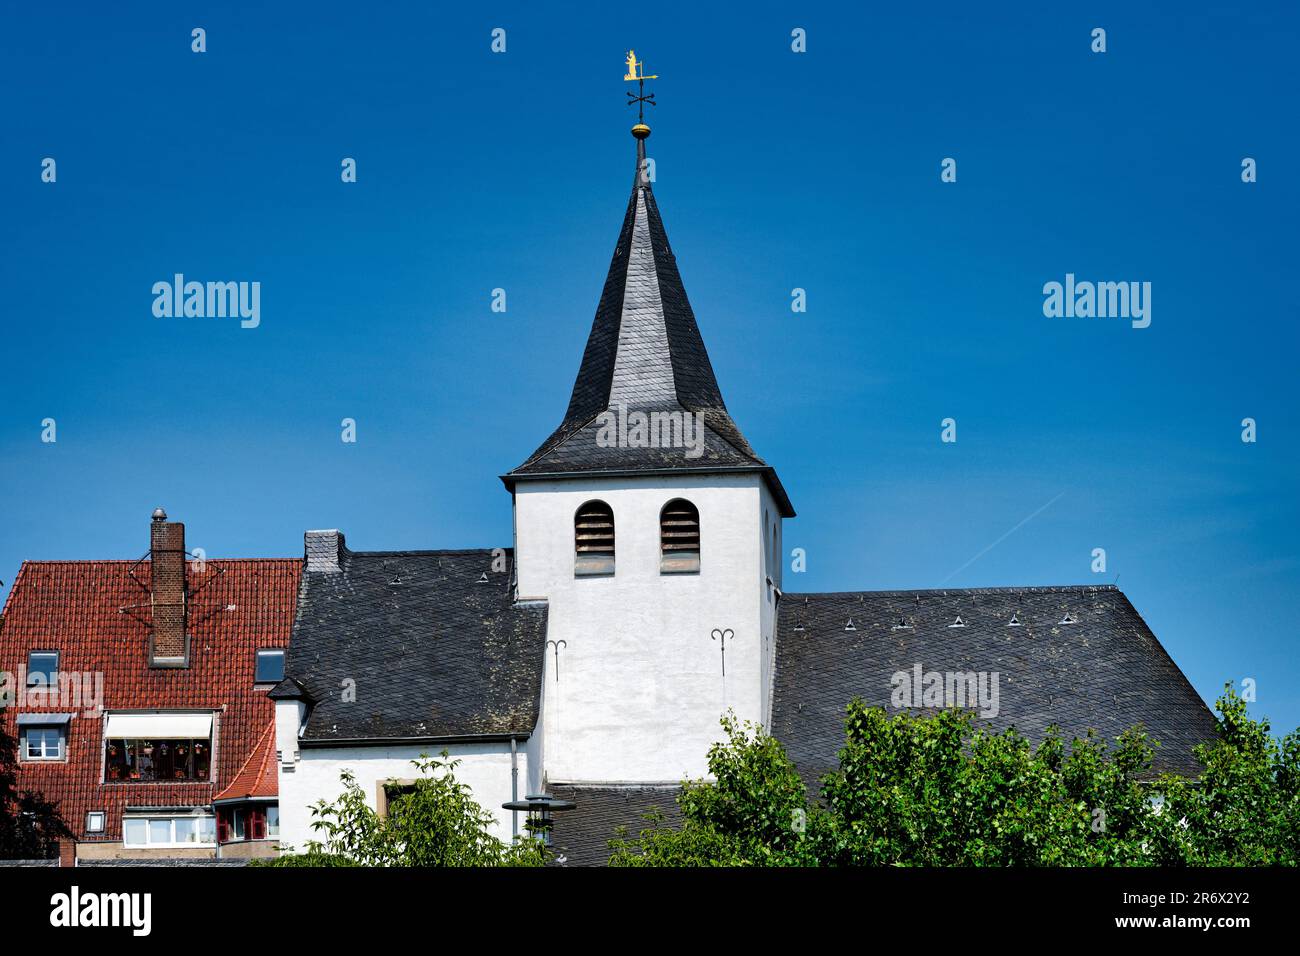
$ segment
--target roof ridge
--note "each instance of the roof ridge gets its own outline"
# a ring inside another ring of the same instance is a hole
[[[349,556],[439,556],[462,555],[492,554],[499,550],[509,553],[513,551],[513,546],[505,547],[492,547],[473,548],[463,549],[429,549],[409,550],[363,551],[348,549]]]
[[[80,565],[133,565],[150,563],[151,559],[147,556],[137,559],[102,559],[98,558],[82,559],[24,559],[19,566]],[[302,558],[294,557],[226,558],[208,556],[204,558],[206,563],[300,563]]]
[[[796,598],[826,598],[862,595],[887,596],[893,595],[904,596],[918,595],[971,594],[987,593],[992,594],[1049,593],[1088,591],[1111,591],[1122,593],[1116,584],[1076,584],[1074,585],[1051,585],[1001,586],[966,588],[950,588],[859,590],[824,592],[782,592],[783,600],[788,602]]]

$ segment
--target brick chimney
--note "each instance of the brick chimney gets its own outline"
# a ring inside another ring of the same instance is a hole
[[[150,665],[162,667],[184,667],[188,665],[188,641],[186,633],[185,578],[185,540],[183,523],[167,521],[166,513],[160,508],[154,511],[151,523],[152,628],[150,650]]]

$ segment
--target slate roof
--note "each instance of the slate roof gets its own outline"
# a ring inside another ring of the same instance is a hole
[[[675,785],[572,785],[554,784],[549,789],[552,796],[575,802],[575,809],[555,813],[552,833],[552,850],[565,858],[564,866],[605,866],[610,856],[609,841],[616,838],[619,827],[626,827],[628,836],[635,836],[648,825],[644,815],[653,807],[662,812],[665,826],[679,827],[682,819],[676,800],[680,788]]]
[[[705,473],[737,471],[762,473],[787,518],[795,512],[774,470],[757,456],[728,413],[677,267],[650,184],[637,175],[566,414],[557,430],[521,465],[502,478],[510,488],[516,480],[583,474],[622,475],[690,471]],[[704,427],[703,451],[691,458],[679,441],[672,447],[621,447],[598,440],[605,411],[621,413],[699,413]],[[643,141],[638,141],[638,171],[645,158]]]
[[[1039,740],[1049,724],[1057,723],[1068,739],[1093,727],[1108,741],[1138,722],[1162,745],[1156,750],[1155,769],[1197,774],[1192,746],[1216,737],[1215,718],[1123,593],[1111,585],[804,594],[784,594],[779,605],[771,729],[809,782],[837,766],[846,704],[854,697],[891,709],[892,674],[922,665],[924,671],[982,671],[999,673],[999,712],[993,719],[975,721],[996,731],[1012,725],[1031,739]]]
[[[339,571],[303,571],[292,641],[286,662],[286,681],[272,692],[275,697],[289,696],[296,681],[313,701],[300,743],[305,746],[346,741],[371,742],[531,734],[537,722],[547,615],[543,602],[515,603],[511,591],[512,549],[368,552],[350,551],[340,543]],[[345,699],[348,687],[355,690],[354,700]]]
[[[24,561],[6,602],[0,633],[0,669],[17,675],[30,650],[59,650],[61,671],[103,675],[104,709],[212,710],[217,716],[216,781],[195,783],[103,782],[102,716],[88,716],[82,708],[56,705],[0,707],[0,720],[15,734],[16,713],[75,712],[68,723],[67,760],[18,763],[18,786],[38,791],[59,804],[60,812],[79,842],[120,841],[122,810],[126,807],[206,806],[233,780],[274,720],[274,706],[255,682],[256,650],[289,644],[302,561],[294,559],[209,559],[202,564],[187,561],[188,631],[191,636],[190,667],[164,669],[149,667],[151,561]],[[105,832],[85,833],[86,812],[106,810]]]

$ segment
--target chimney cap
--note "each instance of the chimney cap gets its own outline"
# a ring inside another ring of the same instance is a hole
[[[152,520],[157,522],[167,521],[167,515],[164,509],[159,507],[152,512]]]

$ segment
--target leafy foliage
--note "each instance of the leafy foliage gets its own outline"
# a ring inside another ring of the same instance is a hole
[[[1219,739],[1196,749],[1197,760],[1205,767],[1197,783],[1168,775],[1157,783],[1164,801],[1151,828],[1151,848],[1156,862],[1166,865],[1229,866],[1300,865],[1300,730],[1293,731],[1280,742],[1271,735],[1268,720],[1254,721],[1247,716],[1245,703],[1228,684],[1216,707],[1221,714]]]
[[[326,866],[360,865],[365,866],[452,867],[507,866],[540,866],[548,859],[543,843],[529,836],[512,845],[493,836],[489,830],[495,818],[474,801],[469,787],[456,779],[455,770],[460,761],[450,759],[445,750],[438,759],[423,755],[412,762],[419,775],[413,784],[391,797],[385,816],[381,816],[367,804],[365,795],[351,771],[342,772],[343,793],[333,802],[319,801],[310,810],[316,819],[311,826],[326,837],[323,841],[309,841],[297,861],[281,865]]]
[[[72,834],[60,814],[57,804],[46,800],[38,793],[18,790],[16,772],[17,744],[13,736],[0,725],[0,859],[46,859],[58,856],[58,840],[71,838]]]
[[[721,721],[728,740],[714,745],[709,754],[709,769],[716,782],[686,781],[678,800],[684,819],[680,830],[666,826],[662,814],[649,815],[646,828],[633,840],[624,834],[610,844],[614,850],[611,866],[690,866],[799,865],[817,862],[809,854],[815,843],[807,837],[809,829],[821,826],[823,811],[808,804],[804,784],[779,742],[748,723],[742,724],[729,714]]]
[[[292,853],[287,851],[278,857],[250,860],[247,865],[257,867],[305,867],[310,868],[333,867],[358,867],[362,865],[349,858],[338,854],[327,853],[320,850],[311,850],[301,853]]]
[[[1151,773],[1155,745],[1138,727],[1125,732],[1110,746],[1091,733],[1067,745],[1054,727],[1036,747],[1012,729],[997,734],[975,729],[970,711],[948,710],[929,715],[891,714],[855,699],[848,708],[838,770],[822,778],[821,801],[809,800],[804,783],[778,741],[754,727],[723,718],[727,739],[710,749],[709,781],[686,781],[679,799],[684,822],[673,829],[657,814],[634,839],[624,834],[611,843],[613,866],[802,865],[988,866],[1296,865],[1300,852],[1300,731],[1276,742],[1266,721],[1253,721],[1230,685],[1218,702],[1220,738],[1195,750],[1204,769],[1197,780]]]

